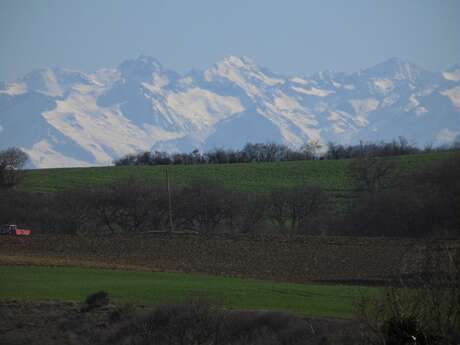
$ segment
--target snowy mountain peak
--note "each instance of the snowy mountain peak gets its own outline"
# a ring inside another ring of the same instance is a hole
[[[258,69],[258,67],[252,59],[248,57],[244,56],[235,56],[231,55],[226,57],[220,62],[216,64],[219,65],[225,65],[230,66],[235,68],[250,69]]]
[[[121,73],[121,76],[127,80],[132,81],[151,81],[153,73],[160,73],[164,70],[162,66],[158,60],[152,57],[145,56],[141,56],[136,59],[127,60],[121,63],[118,69]]]
[[[28,74],[21,80],[25,87],[29,92],[37,92],[52,96],[63,96],[63,91],[59,85],[59,81],[53,69],[51,68],[45,68],[43,69],[36,70]]]
[[[406,60],[399,58],[394,57],[385,61],[363,71],[362,70],[362,74],[366,75],[380,78],[385,77],[388,79],[403,80],[408,80],[412,82],[419,80],[429,79],[433,77],[433,73],[429,72],[418,66]]]
[[[332,81],[336,79],[338,73],[335,72],[330,70],[324,70],[326,71],[321,71],[314,74],[310,77],[311,79],[319,81]]]
[[[6,84],[2,87],[0,85],[0,93],[8,94],[13,96],[23,94],[29,92],[34,92],[53,97],[61,97],[74,86],[80,84],[91,84],[91,78],[84,73],[67,69],[58,68],[45,68],[34,70],[23,77],[10,84]]]
[[[285,80],[275,76],[269,71],[258,66],[252,59],[245,57],[228,56],[204,72],[204,79],[209,82],[229,82],[235,84],[245,91],[249,96],[254,97],[261,94],[255,89],[258,87],[270,87],[279,84],[283,84]]]

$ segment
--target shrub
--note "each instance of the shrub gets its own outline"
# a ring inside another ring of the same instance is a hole
[[[460,340],[460,262],[446,247],[446,262],[439,262],[440,252],[434,257],[426,258],[425,266],[417,277],[411,277],[410,285],[403,275],[396,280],[390,280],[383,294],[372,298],[362,298],[357,304],[357,316],[363,326],[363,335],[367,344],[390,344],[445,345],[457,345]],[[437,267],[438,272],[433,272],[433,267]]]
[[[87,296],[84,307],[82,309],[83,312],[87,312],[101,307],[108,304],[109,300],[108,293],[104,291],[101,291],[94,293]]]
[[[423,330],[415,319],[410,317],[406,317],[398,318],[394,317],[385,321],[382,327],[382,331],[386,345],[411,345],[415,344],[420,345],[432,345],[439,344],[437,338],[433,335],[428,334]]]

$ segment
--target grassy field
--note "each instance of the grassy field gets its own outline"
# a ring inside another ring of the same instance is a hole
[[[31,191],[53,191],[83,186],[99,185],[112,182],[117,179],[131,177],[140,177],[160,181],[166,181],[166,169],[169,169],[172,184],[180,185],[195,180],[205,178],[244,191],[265,192],[277,187],[293,186],[305,183],[318,185],[326,189],[338,193],[353,190],[352,181],[346,170],[351,160],[324,160],[322,161],[306,161],[267,163],[215,164],[204,165],[172,166],[105,167],[83,168],[45,169],[26,171],[17,189]],[[438,153],[404,156],[389,158],[396,160],[402,172],[407,172],[427,164],[435,160],[448,158],[453,153]]]
[[[148,304],[183,302],[191,298],[204,298],[228,308],[242,309],[283,310],[306,316],[319,317],[350,318],[353,312],[353,301],[360,295],[377,294],[380,290],[376,288],[345,286],[289,284],[247,279],[225,278],[211,276],[171,273],[138,272],[128,271],[59,267],[38,267],[0,266],[0,300],[60,300],[83,301],[88,294],[101,290],[107,291],[114,301]]]

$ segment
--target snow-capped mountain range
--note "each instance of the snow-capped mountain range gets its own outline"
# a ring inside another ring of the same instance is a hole
[[[137,59],[124,61],[116,69],[102,69],[90,74],[58,68],[48,68],[35,71],[11,83],[0,83],[0,149],[12,146],[20,147],[29,154],[33,166],[38,168],[107,165],[120,156],[146,150],[159,150],[189,152],[196,148],[206,151],[217,147],[238,148],[249,142],[275,142],[297,147],[314,139],[325,146],[327,142],[344,143],[389,140],[402,136],[420,145],[449,143],[460,139],[460,64],[442,72],[430,72],[401,59],[393,58],[375,66],[355,73],[322,72],[309,76],[283,76],[261,67],[248,58],[230,56],[204,71],[193,71],[184,75],[166,69],[154,58],[142,56]]]

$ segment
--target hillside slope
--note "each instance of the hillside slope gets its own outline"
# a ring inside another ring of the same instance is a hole
[[[17,188],[23,191],[39,191],[43,192],[70,189],[78,187],[90,187],[110,183],[118,179],[129,178],[143,178],[166,183],[166,170],[168,170],[172,185],[183,185],[194,181],[206,179],[238,190],[264,193],[278,187],[293,186],[304,184],[318,185],[327,190],[338,194],[347,193],[354,189],[351,178],[347,170],[348,166],[352,160],[344,159],[342,160],[325,160],[261,163],[216,164],[194,165],[152,166],[126,166],[50,169],[36,169],[26,171],[21,178]],[[396,161],[397,166],[399,166],[398,173],[410,172],[438,160],[447,159],[452,155],[451,151],[442,153],[423,154],[393,157],[389,158]]]

